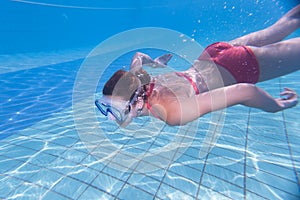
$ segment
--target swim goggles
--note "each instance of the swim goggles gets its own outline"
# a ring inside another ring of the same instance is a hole
[[[130,113],[132,105],[137,101],[138,96],[142,90],[144,88],[140,87],[135,91],[135,92],[127,103],[125,103],[125,108],[123,109],[116,108],[118,107],[111,104],[113,103],[108,102],[105,99],[105,98],[98,100],[95,101],[95,104],[98,109],[104,116],[108,116],[109,113],[116,119],[118,123],[121,123],[125,121],[128,116],[129,112]]]
[[[98,109],[104,116],[108,116],[109,113],[120,123],[124,122],[128,115],[131,110],[131,106],[129,105],[124,108],[126,109],[121,110],[114,106],[110,104],[105,102],[101,102],[100,100],[96,100],[95,103],[95,104]]]

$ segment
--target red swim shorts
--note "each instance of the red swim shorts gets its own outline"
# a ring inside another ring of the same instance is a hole
[[[218,42],[208,46],[200,56],[197,60],[205,60],[212,61],[228,70],[233,76],[238,83],[257,83],[259,79],[259,65],[257,60],[254,54],[250,48],[246,46],[234,46],[230,44],[223,42]]]

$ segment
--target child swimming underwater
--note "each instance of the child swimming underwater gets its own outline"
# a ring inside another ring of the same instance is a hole
[[[152,77],[141,67],[145,66],[156,67],[165,67],[172,57],[169,53],[153,60],[149,55],[137,52],[133,58],[130,67],[130,71],[119,70],[108,80],[103,89],[103,98],[96,101],[96,105],[103,115],[110,115],[120,126],[125,127],[131,122],[133,118],[151,115],[171,125],[183,125],[198,118],[207,113],[227,107],[239,104],[260,109],[269,112],[276,112],[296,106],[298,102],[297,93],[291,89],[287,88],[280,94],[283,98],[274,98],[254,84],[279,77],[296,71],[300,69],[300,37],[282,40],[300,27],[300,4],[281,17],[275,24],[267,28],[227,42],[219,42],[209,45],[190,68],[186,71],[169,73]],[[217,79],[210,74],[217,70],[220,74],[222,86],[215,84]]]

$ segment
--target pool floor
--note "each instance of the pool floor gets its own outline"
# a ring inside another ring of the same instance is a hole
[[[169,165],[151,172],[145,172],[136,170],[120,171],[94,157],[81,140],[74,124],[71,102],[71,91],[72,85],[81,60],[69,62],[9,73],[2,75],[1,85],[4,90],[0,115],[2,119],[0,147],[0,199],[257,199],[284,199],[293,200],[300,199],[300,148],[300,125],[299,120],[300,106],[273,114],[240,106],[235,106],[226,110],[225,123],[220,136],[212,149],[206,156],[199,158],[199,149],[204,137],[201,127],[197,129],[193,144],[178,158],[174,159]],[[290,87],[297,90],[299,95],[300,82],[294,80],[299,80],[300,71],[278,79],[258,84],[273,95],[277,95],[283,87]],[[23,113],[27,117],[20,117]],[[25,78],[25,81],[17,81]]]

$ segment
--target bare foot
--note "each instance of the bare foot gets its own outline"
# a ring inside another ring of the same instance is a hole
[[[300,4],[298,5],[292,9],[281,18],[278,22],[281,23],[288,23],[288,24],[296,26],[298,28],[300,28]]]

